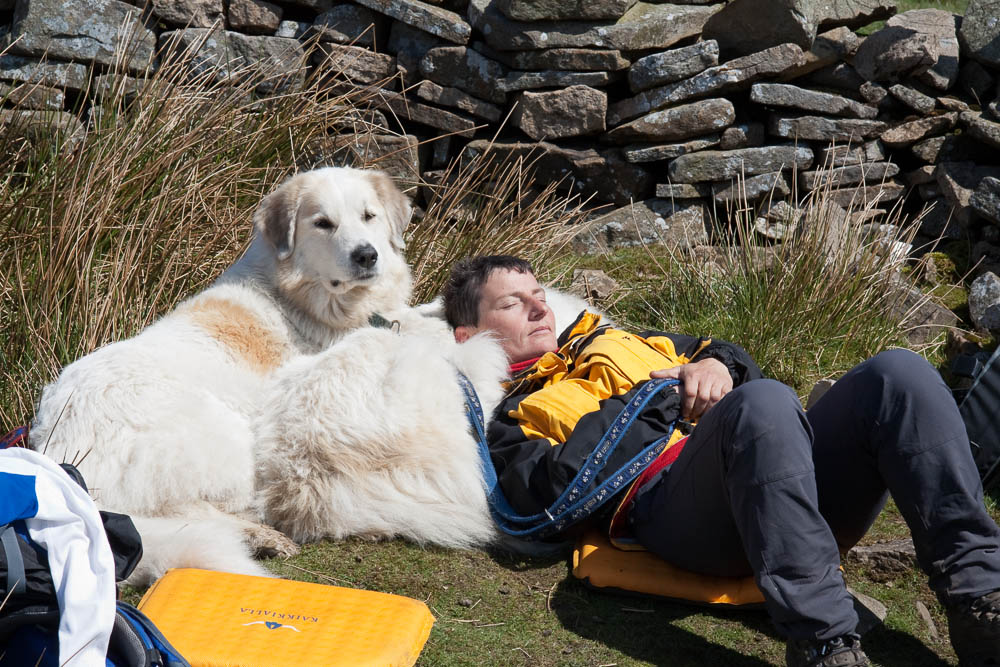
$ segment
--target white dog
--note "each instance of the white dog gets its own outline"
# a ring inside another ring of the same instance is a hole
[[[443,318],[439,301],[419,308],[397,313],[398,331],[368,328],[354,331],[326,350],[291,362],[281,369],[258,423],[258,488],[266,521],[300,542],[357,535],[375,538],[403,537],[418,542],[456,548],[486,545],[499,537],[486,503],[480,458],[466,415],[464,394],[456,378],[461,370],[474,385],[487,420],[504,395],[501,383],[507,376],[507,359],[499,344],[483,334],[458,345]],[[548,301],[557,315],[557,327],[567,327],[587,305],[581,299],[551,290]]]
[[[248,550],[288,554],[297,548],[282,535],[257,523],[254,499],[253,423],[275,377],[289,360],[324,349],[352,329],[365,325],[373,313],[394,311],[408,303],[411,276],[401,254],[403,231],[412,212],[408,201],[381,172],[328,167],[294,176],[263,200],[254,217],[255,237],[248,251],[208,289],[190,299],[132,339],[110,344],[67,366],[57,380],[44,389],[31,434],[31,446],[58,461],[76,461],[101,508],[132,514],[143,539],[145,554],[131,582],[144,585],[170,567],[191,566],[265,575]]]

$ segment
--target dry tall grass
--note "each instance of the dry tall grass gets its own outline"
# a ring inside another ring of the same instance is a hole
[[[165,58],[157,72],[138,81],[124,77],[124,57],[85,116],[89,122],[82,133],[25,141],[13,127],[0,134],[0,353],[0,430],[29,421],[41,386],[55,377],[62,366],[106,343],[133,335],[183,298],[206,286],[241,254],[249,242],[251,213],[263,195],[296,169],[316,166],[316,155],[306,148],[331,133],[367,131],[356,105],[367,93],[332,94],[330,84],[337,72],[318,71],[301,85],[287,85],[275,75],[249,68],[220,70],[194,58],[194,48]],[[530,169],[523,163],[501,164],[487,157],[453,167],[422,221],[410,225],[408,245],[416,268],[416,292],[421,298],[433,294],[454,257],[480,252],[510,251],[538,258],[552,251],[554,234],[577,212],[549,188],[529,201],[518,196],[533,185]],[[285,91],[262,99],[257,93],[262,89]]]
[[[510,254],[527,258],[537,267],[546,267],[554,256],[564,253],[566,244],[585,214],[585,202],[577,197],[568,198],[557,193],[558,183],[539,184],[534,174],[534,158],[518,158],[508,161],[499,159],[488,149],[479,156],[466,160],[456,160],[446,171],[439,183],[427,186],[432,192],[427,210],[421,223],[413,228],[409,241],[408,254],[415,278],[414,299],[419,302],[428,300],[440,293],[452,265],[461,258],[481,254]]]
[[[248,220],[259,198],[295,168],[298,147],[344,118],[345,100],[329,96],[314,82],[263,101],[255,100],[255,87],[277,75],[248,68],[225,76],[216,68],[192,69],[192,52],[169,55],[155,73],[139,81],[124,76],[126,56],[94,94],[94,105],[80,114],[88,121],[83,132],[24,141],[14,127],[0,136],[0,238],[4,239],[0,252],[0,423],[10,426],[29,418],[38,388],[68,362],[110,341],[129,336],[186,295],[209,281],[242,252],[248,241]]]
[[[901,207],[893,207],[877,230],[856,221],[875,208],[875,202],[855,201],[845,210],[832,201],[830,179],[802,201],[790,201],[799,208],[800,219],[786,222],[791,231],[780,244],[771,242],[756,232],[754,206],[739,206],[711,254],[700,250],[672,250],[662,255],[649,249],[643,282],[658,285],[655,293],[643,295],[637,304],[626,305],[625,316],[632,320],[640,313],[645,325],[730,340],[744,346],[768,375],[807,392],[813,380],[844,371],[865,358],[903,341],[908,313],[901,303],[909,280],[901,271],[908,259],[892,249],[911,242],[918,226],[904,216]]]

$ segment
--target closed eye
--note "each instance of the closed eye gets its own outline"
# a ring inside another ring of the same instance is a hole
[[[313,223],[315,227],[322,229],[332,229],[334,226],[330,220],[326,218],[318,218]]]

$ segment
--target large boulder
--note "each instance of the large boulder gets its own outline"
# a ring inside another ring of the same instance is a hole
[[[128,70],[141,73],[151,67],[156,41],[156,35],[143,24],[141,9],[119,0],[32,0],[18,2],[8,37],[10,53],[88,63],[92,61],[105,66],[114,66],[118,52],[130,53]]]
[[[183,52],[198,47],[197,51],[190,60],[190,65],[196,72],[211,71],[218,81],[233,80],[239,77],[250,77],[257,81],[257,91],[263,94],[278,93],[301,86],[305,77],[304,53],[301,45],[297,40],[277,37],[244,35],[237,32],[202,28],[189,28],[181,30],[164,32],[160,37],[164,48]]]
[[[646,142],[663,141],[676,141],[718,132],[732,124],[736,117],[734,105],[728,100],[723,98],[713,98],[674,107],[652,113],[613,129],[605,135],[604,140],[618,143],[640,141]]]
[[[765,198],[769,200],[783,200],[790,194],[791,190],[785,175],[780,172],[774,172],[743,178],[734,178],[727,181],[716,182],[711,185],[711,196],[716,204],[725,207],[739,206],[749,202],[755,202]]]
[[[970,0],[963,18],[959,33],[959,37],[965,54],[985,64],[995,67],[1000,67],[1000,6],[1000,0]]]
[[[7,105],[20,109],[37,110],[62,110],[66,96],[62,90],[37,84],[20,83],[10,84],[0,82],[0,99],[4,100]]]
[[[794,44],[786,43],[709,68],[689,78],[645,91],[633,97],[621,101],[609,107],[608,125],[616,125],[641,115],[679,102],[726,93],[748,87],[757,80],[781,74],[787,70],[801,65],[805,61],[802,49]]]
[[[329,41],[357,46],[373,47],[377,44],[381,50],[384,46],[384,35],[380,34],[384,29],[384,18],[367,8],[345,3],[339,4],[320,14],[314,19],[310,29],[310,35],[315,34],[320,41]],[[231,3],[230,16],[233,12]]]
[[[979,188],[982,181],[987,178],[1000,178],[1000,167],[980,165],[969,162],[943,162],[938,165],[935,174],[937,184],[941,193],[954,208],[954,215],[956,220],[963,225],[971,221],[976,210],[972,206],[972,198]]]
[[[806,51],[812,46],[819,27],[828,28],[847,25],[853,27],[864,25],[876,19],[887,18],[896,10],[893,4],[879,0],[733,0],[706,22],[703,38],[718,40],[721,53],[727,57],[745,55],[787,42],[795,43]]]
[[[678,183],[694,183],[706,181],[722,181],[792,169],[806,169],[812,165],[814,155],[811,149],[804,146],[768,146],[766,147],[739,149],[730,151],[703,151],[683,155],[675,159],[669,166],[669,174],[671,181]]]
[[[816,0],[813,5],[813,15],[821,29],[827,29],[838,26],[846,26],[853,29],[862,27],[876,20],[883,20],[893,15],[897,10],[896,3],[889,0]]]
[[[508,93],[526,90],[561,88],[573,86],[604,86],[608,84],[615,78],[614,73],[593,71],[583,72],[573,72],[552,70],[538,72],[530,71],[513,71],[508,73],[498,84],[500,90]]]
[[[604,0],[597,2],[589,0],[511,0],[497,0],[497,8],[507,17],[513,20],[527,22],[557,20],[617,20],[636,3],[636,0]]]
[[[629,68],[630,62],[617,50],[582,48],[556,48],[528,51],[499,51],[482,42],[477,41],[472,44],[473,48],[485,56],[516,70],[540,71],[547,70],[578,72],[615,72]]]
[[[376,83],[393,90],[398,82],[396,76],[396,62],[394,56],[376,52],[357,46],[344,45],[331,42],[321,42],[313,55],[314,62],[321,63],[337,79],[341,79],[360,84],[371,84]]]
[[[453,113],[438,107],[420,103],[398,92],[382,88],[365,88],[366,93],[370,94],[368,105],[377,108],[386,108],[390,110],[395,118],[423,124],[446,133],[469,138],[473,136],[477,124],[475,120],[463,114]]]
[[[502,117],[502,111],[500,107],[481,100],[459,89],[439,85],[429,80],[423,80],[416,88],[416,94],[421,99],[442,106],[452,107],[492,122],[499,122]],[[603,114],[601,120],[603,128]]]
[[[917,31],[909,27],[889,25],[871,35],[859,46],[854,59],[854,66],[860,75],[867,81],[896,81],[910,76],[922,74],[932,68],[937,62],[939,50],[938,38],[934,35]]]
[[[892,148],[900,148],[909,146],[933,136],[937,136],[949,131],[955,126],[958,117],[956,113],[950,112],[938,116],[928,117],[902,123],[883,132],[880,137],[884,144]]]
[[[476,140],[468,143],[462,155],[465,160],[488,151],[499,160],[519,158],[532,161],[537,177],[544,182],[560,182],[563,189],[571,188],[573,193],[585,196],[596,195],[600,200],[613,202],[620,206],[645,198],[652,189],[653,182],[649,174],[642,168],[627,162],[619,150],[572,149],[545,142],[532,143],[524,142],[494,142],[486,140]]]
[[[954,329],[959,323],[958,317],[950,310],[930,299],[917,288],[900,284],[901,293],[900,298],[894,305],[894,311],[896,315],[905,317],[906,337],[909,345],[922,345],[930,342],[942,334]]]
[[[386,47],[389,53],[395,54],[398,69],[403,77],[404,83],[408,86],[417,84],[424,78],[420,71],[420,62],[428,51],[439,46],[447,45],[445,41],[426,32],[400,22],[393,22]]]
[[[1000,179],[987,176],[982,179],[978,185],[970,198],[970,204],[978,214],[996,224],[1000,225]]]
[[[823,68],[834,66],[852,58],[861,42],[861,38],[845,26],[819,33],[808,50],[804,52],[804,62],[799,66],[788,70],[782,74],[781,81],[789,81],[798,79]]]
[[[899,168],[896,164],[889,162],[876,162],[862,165],[853,165],[819,169],[814,171],[804,171],[800,173],[801,184],[806,191],[828,187],[841,187],[866,183],[878,183],[895,176],[899,173]]]
[[[177,27],[193,27],[210,28],[222,23],[225,16],[225,10],[223,0],[151,0],[153,14],[165,22]]]
[[[995,334],[1000,333],[1000,277],[991,272],[985,272],[973,281],[969,294],[969,303],[970,315],[976,328],[987,330]]]
[[[634,163],[653,162],[672,159],[684,154],[702,150],[719,145],[721,140],[721,135],[711,134],[684,142],[661,144],[636,144],[626,147],[623,152],[627,160]]]
[[[487,101],[500,104],[505,101],[506,95],[502,87],[502,82],[507,72],[504,66],[483,56],[473,49],[462,46],[442,46],[429,50],[420,61],[420,71],[426,78],[443,86],[450,86],[458,88]]]
[[[860,103],[840,95],[811,90],[788,84],[774,83],[757,83],[751,87],[751,101],[765,105],[787,107],[845,117],[871,119],[875,118],[878,114],[877,108]]]
[[[54,110],[36,110],[0,109],[0,130],[8,141],[23,140],[35,146],[53,145],[58,148],[68,148],[77,144],[84,134],[84,126],[72,113]]]
[[[566,47],[605,48],[627,51],[637,51],[667,48],[683,40],[700,34],[708,18],[720,9],[718,5],[695,6],[638,2],[614,23],[566,21],[522,22],[510,20],[497,9],[498,0],[469,0],[468,15],[473,26],[482,33],[490,47],[500,50],[529,50]]]
[[[471,36],[471,28],[461,15],[419,0],[355,0],[356,3],[448,41],[459,44],[467,44]]]
[[[959,117],[962,124],[966,129],[970,136],[996,151],[1000,151],[1000,123],[994,122],[990,120],[983,114],[970,111],[968,112],[962,112]]]
[[[604,253],[611,249],[654,244],[678,248],[691,248],[709,243],[704,208],[698,204],[683,204],[664,199],[653,198],[621,207],[586,223],[573,239],[572,246],[578,252],[593,254]]]
[[[607,93],[587,86],[578,85],[554,91],[521,93],[517,98],[511,120],[514,125],[520,128],[530,137],[536,140],[565,138],[602,132],[605,128],[605,118],[607,106]]]
[[[27,83],[79,92],[87,87],[89,79],[88,68],[84,65],[76,63],[61,63],[45,61],[41,61],[31,58],[7,54],[0,56],[0,80]]]
[[[404,136],[369,133],[323,136],[306,149],[312,149],[316,164],[330,164],[345,165],[360,168],[377,168],[389,174],[404,191],[415,189],[420,180],[421,169],[419,148],[420,142],[415,136],[403,135]]]
[[[919,9],[905,12],[889,19],[886,26],[913,31],[917,33],[931,36],[933,40],[930,45],[930,52],[934,62],[932,66],[917,77],[920,81],[939,90],[947,90],[956,82],[959,72],[959,44],[957,34],[958,17],[952,13],[937,9]]]
[[[707,40],[685,47],[664,51],[646,56],[633,63],[628,72],[629,85],[633,93],[642,91],[652,87],[674,82],[687,78],[718,64],[718,44],[713,40]]]
[[[804,116],[792,117],[781,114],[771,114],[768,123],[768,132],[772,135],[793,140],[808,140],[825,142],[855,142],[876,137],[886,129],[886,123],[878,120],[838,118],[831,118],[820,116]]]
[[[248,34],[257,34],[274,35],[280,26],[283,12],[281,7],[265,0],[231,0],[229,6],[228,25],[230,29]]]
[[[721,53],[726,59],[750,54],[784,43],[794,43],[804,50],[808,50],[816,36],[817,28],[808,0],[733,0],[706,22],[702,37],[717,41]]]

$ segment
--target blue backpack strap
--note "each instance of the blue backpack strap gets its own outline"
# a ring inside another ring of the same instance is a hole
[[[7,568],[6,585],[7,596],[21,595],[26,591],[26,583],[24,563],[17,537],[13,526],[9,524],[2,528],[0,535]]]
[[[176,650],[148,617],[135,607],[118,600],[116,620],[109,648],[109,664],[137,667],[190,667],[188,661]]]
[[[621,468],[590,492],[584,492],[605,465],[638,416],[654,396],[663,390],[680,384],[675,378],[646,381],[623,409],[589,455],[580,470],[552,506],[535,515],[520,515],[512,507],[503,494],[491,459],[485,432],[485,421],[480,401],[470,381],[459,370],[458,379],[466,398],[467,416],[476,436],[485,489],[494,520],[502,531],[512,536],[540,538],[550,536],[588,517],[606,501],[633,481],[664,449],[673,430],[646,447]]]

